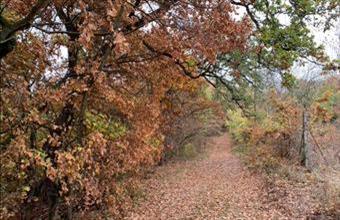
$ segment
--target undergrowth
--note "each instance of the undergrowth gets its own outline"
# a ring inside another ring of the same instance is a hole
[[[309,192],[315,203],[319,204],[317,213],[327,213],[327,215],[339,215],[336,208],[340,207],[340,172],[326,164],[315,165],[311,169],[307,169],[301,162],[301,152],[302,110],[296,101],[292,99],[279,97],[273,95],[270,100],[270,105],[266,106],[266,110],[261,109],[250,117],[245,115],[241,110],[229,110],[227,113],[227,120],[225,125],[232,137],[235,146],[233,152],[238,155],[247,167],[252,171],[261,173],[269,184],[274,184],[278,181],[284,181],[293,188],[302,186],[311,190]],[[337,116],[337,112],[332,108],[327,105],[328,99],[319,99],[312,105],[317,107],[310,113],[312,120],[310,126],[314,127],[315,136],[319,135],[317,129],[320,123],[323,127],[335,126]],[[326,146],[334,145],[336,138],[330,138],[331,134],[320,134],[317,139],[320,143],[324,139],[329,140]],[[322,153],[329,149],[323,149],[319,146],[314,146],[314,150]],[[323,162],[331,159],[330,154],[326,154],[321,161]],[[333,107],[335,106],[333,99],[329,98]],[[315,152],[311,160],[317,160]],[[311,140],[311,143],[315,144],[316,140]]]

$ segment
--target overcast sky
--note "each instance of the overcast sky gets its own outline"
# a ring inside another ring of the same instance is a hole
[[[326,54],[328,55],[331,60],[340,59],[340,19],[336,19],[338,20],[334,22],[334,26],[329,29],[330,30],[324,31],[320,28],[319,29],[311,26],[310,29],[314,37],[315,42],[319,45],[323,45],[325,49]],[[293,74],[299,78],[306,78],[315,77],[316,75],[320,75],[321,71],[321,66],[312,63],[308,63],[304,65],[299,64],[301,63],[296,63],[292,69]],[[339,72],[335,72],[334,74],[339,75],[340,73]]]

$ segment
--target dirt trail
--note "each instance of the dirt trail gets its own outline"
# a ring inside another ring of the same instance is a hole
[[[226,133],[225,135],[218,137],[211,138],[211,147],[206,157],[199,159],[173,163],[168,164],[157,169],[151,178],[147,179],[144,184],[145,192],[145,196],[140,203],[129,215],[126,219],[136,219],[155,220],[162,219],[166,220],[189,219],[262,219],[292,219],[290,218],[284,218],[285,214],[266,203],[263,198],[267,193],[264,186],[264,181],[258,176],[251,174],[241,163],[239,159],[231,153],[231,145],[229,137]]]

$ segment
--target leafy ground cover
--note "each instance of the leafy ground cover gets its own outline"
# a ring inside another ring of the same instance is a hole
[[[309,191],[313,190],[308,184],[300,183],[293,185],[283,181],[277,181],[271,185],[261,174],[252,172],[240,161],[239,157],[232,153],[232,143],[228,134],[223,134],[222,136],[214,137],[210,139],[206,157],[183,161],[178,161],[159,167],[143,182],[143,186],[145,193],[140,198],[136,206],[131,210],[125,219],[245,219],[306,219],[306,217],[318,213],[319,202],[312,195]],[[327,219],[332,219],[333,215],[328,218],[324,216]]]

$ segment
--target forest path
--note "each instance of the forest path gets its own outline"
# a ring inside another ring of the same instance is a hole
[[[262,197],[267,193],[264,186],[264,181],[258,176],[250,173],[240,161],[238,157],[232,154],[231,149],[231,141],[227,134],[221,136],[211,138],[209,142],[212,146],[208,147],[208,151],[206,156],[202,158],[192,160],[170,163],[157,168],[154,174],[148,179],[143,184],[145,192],[145,196],[126,219],[154,220],[203,219],[210,220],[219,219],[285,219],[283,213],[266,204]]]

